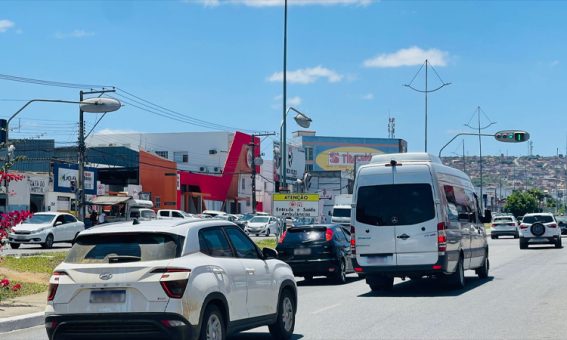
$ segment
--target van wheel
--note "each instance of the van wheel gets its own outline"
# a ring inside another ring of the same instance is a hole
[[[528,248],[528,244],[526,240],[524,239],[526,238],[520,238],[519,243],[520,250],[521,249],[526,249]]]
[[[497,239],[497,236],[493,235],[491,235],[491,239]]]
[[[379,276],[367,276],[366,280],[372,291],[381,291],[379,290],[389,291],[393,289],[393,283],[394,279],[393,277]]]
[[[275,323],[269,326],[269,330],[271,335],[272,335],[273,339],[284,340],[290,339],[293,334],[295,323],[295,318],[296,310],[293,297],[289,290],[285,289],[282,293],[278,305],[278,310],[277,319]]]
[[[483,262],[483,265],[475,270],[476,273],[480,279],[485,279],[488,277],[489,271],[489,262],[488,255],[486,252],[485,257],[485,258]]]
[[[460,256],[455,272],[451,274],[447,275],[446,279],[449,287],[455,289],[460,289],[464,288],[465,284],[463,261],[463,260],[462,256]]]
[[[200,335],[199,339],[216,340],[225,340],[225,328],[223,318],[221,313],[218,307],[212,304],[208,305],[204,313],[203,322],[201,326]]]

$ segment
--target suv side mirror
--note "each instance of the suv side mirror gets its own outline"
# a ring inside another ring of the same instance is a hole
[[[265,248],[262,249],[262,253],[264,257],[264,259],[268,259],[272,258],[277,259],[278,257],[278,252],[275,250],[274,249],[265,247]]]

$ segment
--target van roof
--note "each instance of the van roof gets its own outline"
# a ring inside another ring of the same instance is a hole
[[[370,163],[389,163],[393,160],[399,163],[416,162],[424,162],[437,163],[442,164],[440,158],[431,154],[426,153],[422,152],[415,152],[413,153],[402,153],[386,154],[374,155],[372,158]]]

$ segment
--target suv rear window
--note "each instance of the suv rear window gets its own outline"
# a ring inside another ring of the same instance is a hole
[[[506,223],[513,222],[513,219],[510,217],[496,217],[493,222]]]
[[[528,224],[532,224],[537,222],[544,223],[554,222],[553,217],[548,215],[534,215],[532,216],[525,216],[522,221],[524,223]]]
[[[289,245],[294,244],[298,244],[310,242],[321,241],[325,241],[327,227],[301,227],[299,228],[290,228],[286,231],[286,235],[283,240],[283,244]]]
[[[184,237],[170,234],[147,233],[125,234],[98,234],[79,237],[64,261],[68,263],[113,263],[164,260],[179,257],[181,253]]]
[[[424,183],[419,184],[406,184],[386,185],[364,186],[359,188],[357,196],[356,209],[356,220],[361,223],[379,226],[406,225],[411,225],[434,219],[435,213],[431,185]]]

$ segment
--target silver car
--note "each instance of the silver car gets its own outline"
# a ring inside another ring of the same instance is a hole
[[[518,222],[514,216],[510,215],[503,216],[495,216],[492,222],[491,235],[491,239],[496,239],[500,236],[512,236],[515,238],[519,238],[519,227]]]

